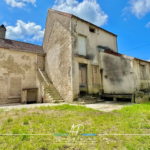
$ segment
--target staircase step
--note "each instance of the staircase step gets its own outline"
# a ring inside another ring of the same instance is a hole
[[[55,90],[46,90],[47,93],[59,93]]]
[[[55,91],[45,91],[48,93],[56,93],[57,94],[59,92]]]
[[[46,88],[46,90],[53,90],[58,91],[53,87],[48,87],[50,88]]]
[[[45,81],[42,81],[41,84],[44,89],[45,87],[47,98],[46,99],[48,102],[51,101],[52,98],[54,103],[64,102],[62,99],[62,98],[59,93],[56,89],[52,82],[50,80],[46,72],[45,71],[41,71],[43,76],[44,76],[44,78],[41,79],[45,80],[43,79],[46,78],[45,79],[49,85],[46,85],[46,83],[44,83]]]
[[[49,95],[54,99],[63,99],[59,96]]]
[[[54,97],[62,97],[58,94],[53,94],[47,93],[49,96]]]

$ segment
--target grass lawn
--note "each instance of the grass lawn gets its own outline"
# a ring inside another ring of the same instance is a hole
[[[56,150],[61,150],[65,149],[72,150],[98,150],[102,149],[106,150],[119,149],[119,150],[126,149],[132,150],[133,149],[137,150],[138,149],[145,150],[150,148],[150,136],[142,135],[105,135],[108,134],[150,134],[150,103],[144,104],[128,106],[123,108],[123,109],[107,113],[96,110],[90,109],[83,106],[64,105],[49,107],[43,107],[31,109],[27,109],[15,110],[8,111],[0,110],[0,150],[23,150]],[[70,133],[71,128],[73,124],[76,125],[80,124],[84,125],[84,130],[79,132],[77,136]],[[83,133],[89,133],[98,134],[95,136],[82,136]],[[63,136],[59,134],[69,133],[69,135]],[[3,135],[5,134],[11,134],[9,135]],[[99,134],[105,134],[103,135],[98,135]]]

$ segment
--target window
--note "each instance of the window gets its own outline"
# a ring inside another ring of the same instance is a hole
[[[140,65],[140,73],[141,79],[145,79],[146,75],[146,66],[144,65]]]
[[[92,83],[95,84],[99,84],[98,79],[98,67],[94,66],[92,68]]]
[[[78,49],[79,53],[78,51],[79,55],[83,55],[86,56],[86,38],[83,36],[78,36]]]
[[[93,33],[95,33],[95,29],[91,27],[89,27],[89,31]]]

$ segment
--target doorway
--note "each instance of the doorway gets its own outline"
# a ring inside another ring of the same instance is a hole
[[[85,64],[79,64],[79,83],[80,93],[83,92],[87,92],[87,65]]]

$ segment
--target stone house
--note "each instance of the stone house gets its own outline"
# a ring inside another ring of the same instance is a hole
[[[143,98],[149,101],[150,75],[150,63],[146,61],[124,55],[118,53],[117,42],[117,35],[116,35],[80,18],[70,14],[50,9],[49,8],[47,16],[45,32],[43,43],[43,46],[39,46],[27,43],[5,39],[6,30],[4,26],[0,26],[0,104],[5,103],[20,102],[24,103],[37,102],[39,103],[44,102],[72,102],[81,96],[88,95],[96,95],[105,98],[112,98],[116,100],[120,98],[127,98],[132,100],[132,102],[140,102]]]

